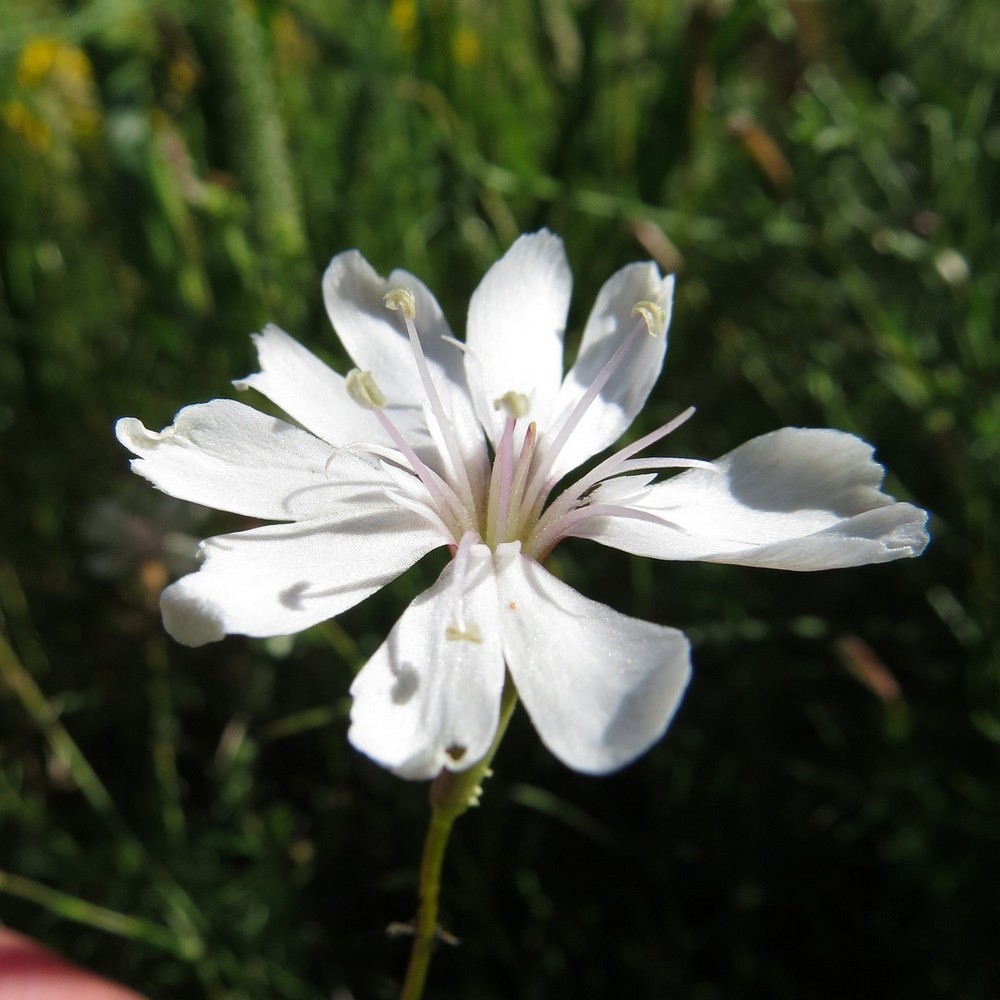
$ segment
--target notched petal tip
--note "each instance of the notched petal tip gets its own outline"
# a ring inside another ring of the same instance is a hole
[[[265,379],[265,370],[268,366],[268,357],[270,353],[277,351],[298,350],[301,346],[289,334],[273,323],[267,323],[261,331],[249,334],[257,355],[259,365],[261,370],[231,381],[232,385],[239,391],[244,391],[251,388],[259,388],[258,383]]]
[[[144,450],[173,435],[174,431],[174,424],[169,425],[161,432],[151,431],[136,417],[122,417],[115,423],[115,431],[116,437],[120,443],[135,455],[141,455]]]
[[[908,558],[921,556],[931,540],[928,527],[929,512],[912,504],[896,501],[890,506],[899,518],[899,524],[884,538],[886,551],[891,554],[891,558]]]

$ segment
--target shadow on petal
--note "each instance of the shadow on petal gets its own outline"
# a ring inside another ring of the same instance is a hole
[[[411,663],[405,661],[397,664],[393,657],[389,663],[389,668],[395,679],[390,695],[393,705],[406,705],[418,691],[420,684],[420,678],[418,672]]]
[[[747,442],[724,457],[730,495],[740,503],[754,510],[791,513],[806,509],[827,511],[839,517],[847,517],[892,503],[892,499],[879,491],[885,471],[873,458],[873,448],[861,439],[841,431],[826,429],[783,428]]]

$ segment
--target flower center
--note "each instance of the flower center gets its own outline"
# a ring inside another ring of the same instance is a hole
[[[527,398],[520,394],[509,392],[494,404],[508,411],[494,460],[489,492],[485,541],[492,549],[502,542],[513,541],[520,537],[521,514],[537,439],[537,424],[533,421],[529,424],[519,450],[514,445],[517,418],[514,409],[498,405],[510,397],[516,398],[521,415],[527,411]]]
[[[398,286],[384,295],[386,306],[402,315],[423,390],[423,408],[439,462],[419,455],[385,411],[387,401],[371,373],[354,370],[347,375],[347,390],[356,403],[373,411],[412,474],[424,485],[432,503],[426,515],[450,534],[456,561],[456,578],[464,578],[470,545],[482,542],[493,549],[506,542],[521,541],[524,554],[542,560],[562,538],[578,532],[581,523],[591,517],[615,515],[661,519],[626,507],[592,501],[589,493],[603,480],[627,473],[673,468],[714,466],[693,460],[662,458],[637,459],[632,457],[671,432],[693,414],[693,408],[600,463],[548,503],[557,479],[552,473],[558,458],[588,410],[643,336],[662,336],[667,325],[664,310],[654,302],[640,301],[631,312],[638,319],[578,400],[552,426],[541,441],[535,420],[520,432],[519,426],[529,411],[529,399],[515,389],[506,392],[492,403],[506,417],[493,459],[488,485],[472,473],[469,457],[463,453],[427,361],[416,327],[416,299],[412,290]],[[447,634],[450,640],[480,641],[474,628],[466,628],[459,608]],[[400,477],[397,460],[394,482]]]

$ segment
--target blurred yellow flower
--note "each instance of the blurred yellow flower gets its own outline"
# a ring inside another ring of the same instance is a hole
[[[24,93],[23,98],[9,101],[3,109],[3,119],[11,130],[24,138],[29,147],[40,151],[48,148],[56,135],[67,135],[77,138],[85,138],[94,134],[99,127],[100,117],[91,65],[85,52],[78,47],[53,38],[39,36],[28,41],[20,53],[16,69],[16,84]]]
[[[319,61],[320,55],[315,43],[310,35],[304,31],[296,17],[289,10],[281,10],[272,18],[271,31],[274,40],[276,56],[279,67],[283,70],[291,70],[296,67],[309,66]]]
[[[39,37],[29,41],[22,51],[17,68],[17,81],[20,86],[27,88],[36,87],[49,76],[55,77],[67,89],[83,86],[89,88],[92,84],[91,66],[85,53],[79,48],[51,38]]]
[[[38,38],[28,42],[22,51],[17,67],[16,76],[18,85],[27,88],[36,86],[50,71],[54,63],[56,50],[59,43],[52,39]]]
[[[13,100],[5,103],[3,107],[3,119],[4,123],[10,131],[22,137],[30,148],[40,152],[46,151],[51,141],[51,131],[47,123],[32,112],[22,101]]]
[[[452,52],[455,63],[462,68],[470,68],[479,62],[481,51],[481,45],[477,34],[471,29],[467,27],[461,27],[454,34],[452,40]]]
[[[189,55],[182,53],[171,60],[168,69],[168,79],[172,90],[179,95],[186,95],[192,90],[198,79],[198,68],[194,60]]]
[[[417,27],[418,13],[416,0],[393,0],[390,9],[389,16],[390,26],[399,39],[401,46],[406,50],[410,50],[415,47],[417,36]]]

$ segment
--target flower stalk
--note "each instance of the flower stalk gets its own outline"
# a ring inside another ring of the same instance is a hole
[[[414,923],[414,936],[409,963],[399,1000],[418,1000],[422,997],[432,955],[441,932],[438,920],[441,878],[445,853],[452,828],[456,819],[479,801],[483,780],[491,774],[490,765],[497,751],[517,702],[517,692],[508,675],[505,680],[496,735],[486,755],[473,768],[460,772],[443,770],[433,782],[430,789],[431,815],[421,863],[417,913]]]

